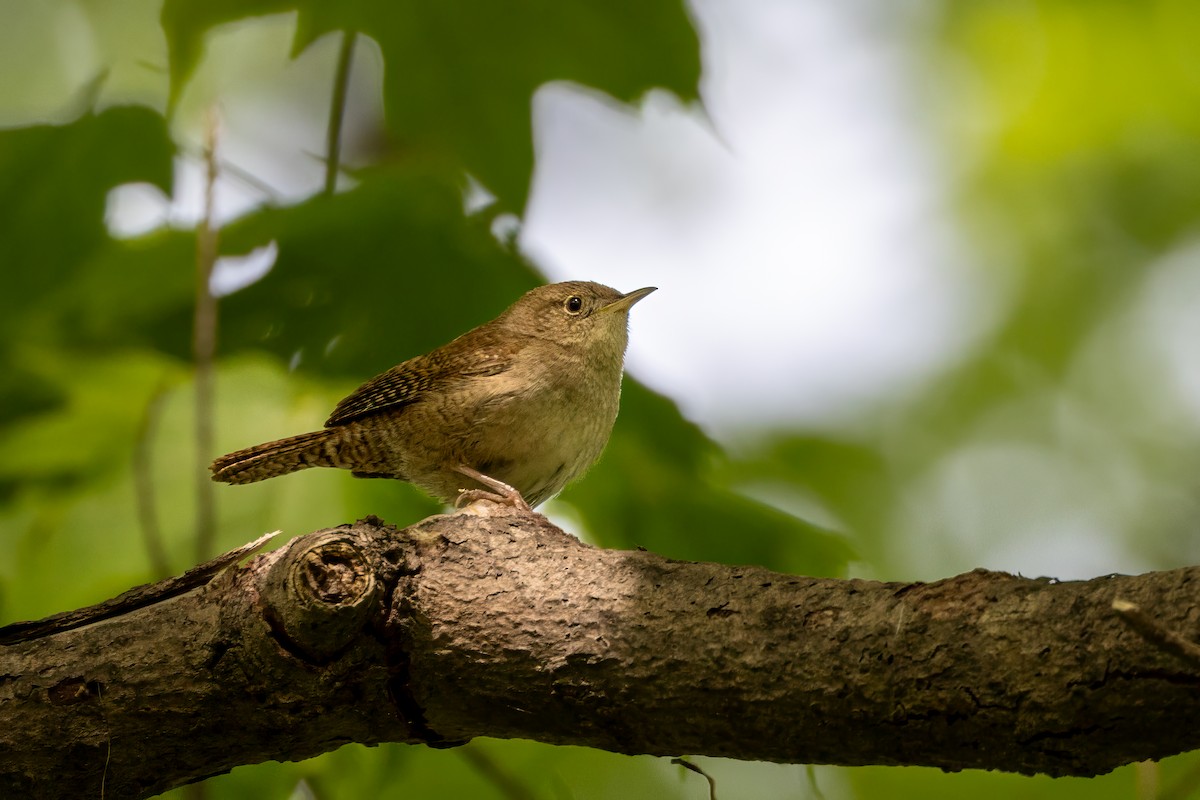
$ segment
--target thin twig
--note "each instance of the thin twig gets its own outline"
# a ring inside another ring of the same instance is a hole
[[[216,345],[217,307],[209,285],[217,257],[218,235],[214,219],[214,204],[215,186],[218,172],[216,155],[217,123],[214,111],[209,117],[206,133],[205,153],[206,175],[203,216],[197,231],[195,306],[193,334],[193,353],[195,369],[195,471],[196,507],[195,549],[197,561],[206,558],[214,548],[215,534],[215,495],[207,467],[214,451],[213,397],[214,385],[213,365]]]
[[[1161,791],[1157,796],[1155,800],[1186,800],[1197,797],[1197,790],[1200,786],[1200,762],[1195,762],[1169,786]]]
[[[278,203],[283,201],[284,197],[277,189],[264,179],[258,177],[247,169],[228,159],[217,158],[216,162],[220,175],[227,180],[231,179],[236,180],[248,188],[261,194],[270,202]],[[178,145],[179,152],[191,158],[202,160],[206,160],[206,147],[183,142]]]
[[[155,502],[152,460],[152,452],[168,384],[165,379],[157,387],[144,408],[138,427],[133,458],[133,466],[138,519],[152,572],[155,578],[161,579],[171,575],[170,561],[164,545]]]
[[[504,796],[510,800],[534,800],[537,796],[532,790],[498,764],[491,756],[475,745],[468,745],[457,748],[456,752],[468,762]]]
[[[816,768],[812,763],[805,765],[808,782],[809,794],[814,800],[825,800],[824,796],[817,781]]]
[[[1183,661],[1193,668],[1200,667],[1200,646],[1176,633],[1165,628],[1159,624],[1134,603],[1119,598],[1112,601],[1112,607],[1124,621],[1145,639],[1159,648]]]
[[[705,778],[709,785],[709,800],[717,800],[715,780],[706,772],[698,766],[682,758],[672,758],[670,763],[678,765],[698,774]]]
[[[1156,800],[1160,795],[1159,789],[1160,777],[1160,766],[1157,761],[1148,760],[1137,762],[1132,765],[1135,777],[1134,800]]]
[[[339,168],[342,132],[348,93],[348,87],[357,33],[352,30],[345,30],[342,37],[335,74],[327,131],[327,151],[325,161],[325,193],[332,196],[335,192]]]

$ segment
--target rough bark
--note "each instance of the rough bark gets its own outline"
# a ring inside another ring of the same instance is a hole
[[[371,519],[302,537],[238,566],[238,553],[167,583],[137,590],[102,606],[0,631],[0,797],[146,796],[248,763],[306,758],[350,742],[398,741],[449,747],[482,735],[591,746],[624,753],[701,754],[797,763],[926,765],[1091,776],[1133,761],[1163,757],[1200,746],[1200,665],[1191,649],[1200,624],[1200,568],[1063,583],[978,571],[927,585],[797,577],[758,568],[672,561],[647,552],[607,551],[582,544],[538,516],[496,512],[435,517],[401,531]]]

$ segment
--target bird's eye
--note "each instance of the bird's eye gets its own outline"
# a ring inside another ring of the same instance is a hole
[[[576,296],[570,296],[565,302],[564,306],[567,313],[574,315],[578,314],[582,311],[583,305],[582,297]]]

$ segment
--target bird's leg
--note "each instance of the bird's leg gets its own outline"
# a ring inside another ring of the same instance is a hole
[[[489,488],[488,490],[478,489],[460,489],[455,505],[459,508],[477,500],[485,499],[511,506],[519,511],[532,512],[531,508],[517,489],[503,482],[488,476],[470,467],[460,464],[452,469]]]

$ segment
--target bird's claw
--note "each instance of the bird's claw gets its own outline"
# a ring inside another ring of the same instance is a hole
[[[532,509],[517,489],[501,481],[497,480],[466,466],[455,467],[455,470],[487,487],[487,489],[459,489],[459,494],[455,503],[455,508],[461,508],[478,500],[487,500],[503,505],[508,505],[521,512],[532,512]]]

